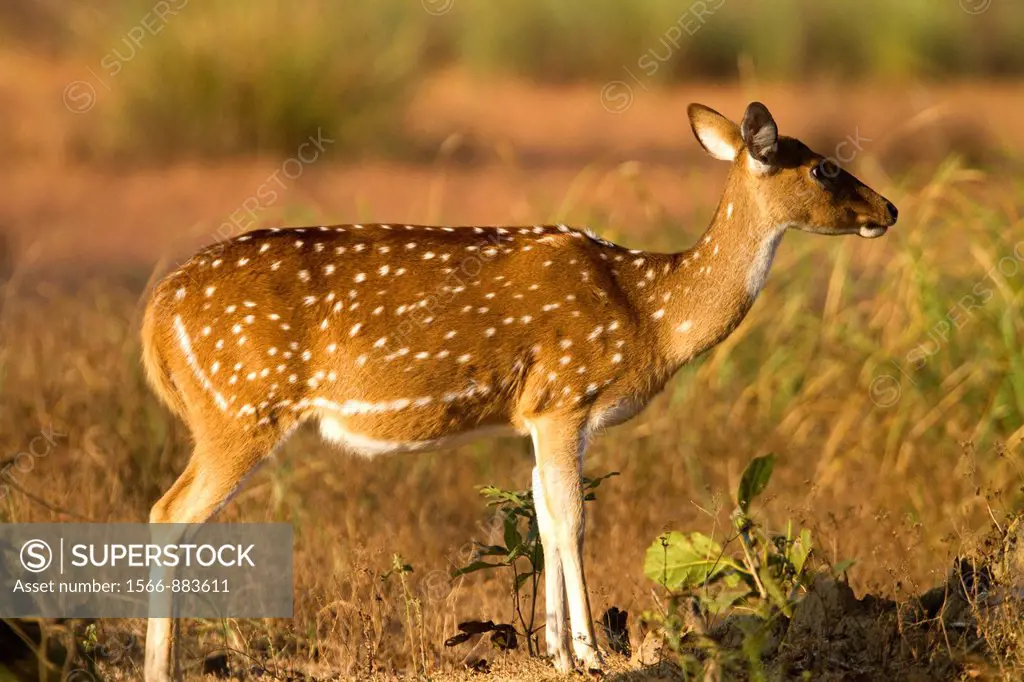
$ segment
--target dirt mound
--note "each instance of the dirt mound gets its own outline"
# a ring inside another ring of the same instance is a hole
[[[679,648],[682,658],[702,661],[706,680],[753,678],[753,668],[762,667],[767,679],[864,680],[894,679],[905,680],[1003,679],[1002,670],[1015,669],[1024,661],[1024,525],[1019,515],[1006,526],[999,526],[974,549],[957,558],[946,582],[907,602],[898,602],[868,594],[858,599],[849,585],[826,574],[819,575],[788,618],[780,612],[768,622],[754,615],[732,615],[708,631],[693,621]],[[633,662],[644,670],[664,678],[666,661],[675,659],[653,631],[638,649]]]
[[[807,672],[818,680],[878,679],[882,676],[895,676],[899,679],[949,679],[954,673],[955,664],[941,644],[944,635],[938,621],[919,619],[920,610],[913,607],[903,609],[895,602],[870,595],[858,600],[848,584],[823,576],[818,578],[805,598],[797,605],[777,648],[768,654],[772,667],[783,679],[796,678]]]

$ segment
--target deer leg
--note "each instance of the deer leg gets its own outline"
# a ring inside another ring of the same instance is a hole
[[[576,658],[589,670],[601,670],[602,662],[596,643],[584,573],[583,558],[584,527],[583,496],[581,474],[581,456],[585,445],[582,429],[575,423],[550,419],[537,419],[531,423],[541,491],[548,518],[553,522],[553,535],[562,570],[570,617],[573,647]]]
[[[171,679],[174,632],[174,621],[169,618],[148,618],[147,625],[144,672],[147,682],[163,682]],[[156,544],[167,542],[172,543],[176,542],[180,533],[172,526],[166,525],[174,520],[169,517],[168,510],[176,501],[187,496],[195,479],[196,469],[193,458],[171,487],[152,508],[150,514],[150,524],[161,524],[160,526],[151,525],[151,541]],[[172,598],[170,594],[151,592],[149,598],[149,613],[162,612],[171,614]],[[150,572],[150,580],[167,580],[167,569],[153,567]]]
[[[539,470],[536,466],[533,470],[533,491],[539,531],[543,548],[546,604],[546,624],[545,628],[546,652],[553,660],[556,669],[561,672],[570,672],[573,668],[569,652],[568,630],[566,620],[566,598],[564,576],[553,519],[544,496]]]
[[[166,524],[203,523],[230,500],[254,466],[266,456],[270,448],[254,447],[250,436],[250,445],[241,451],[236,447],[231,452],[199,442],[187,467],[164,496],[154,506],[150,513],[151,535],[153,543],[173,543],[180,539],[181,529]],[[147,627],[144,674],[146,682],[168,682],[176,673],[173,663],[177,624],[172,617],[157,617],[148,619]],[[149,613],[172,614],[173,597],[169,589],[162,593],[152,592],[149,598]],[[173,567],[156,566],[151,569],[150,576],[151,581],[163,580],[166,585],[174,577]]]

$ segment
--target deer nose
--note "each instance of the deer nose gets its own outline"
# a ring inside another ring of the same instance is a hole
[[[890,201],[886,200],[886,207],[892,224],[896,223],[898,216],[898,210],[896,206]]]

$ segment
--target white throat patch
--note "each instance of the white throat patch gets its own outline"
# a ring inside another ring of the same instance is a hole
[[[747,275],[747,289],[751,298],[756,298],[762,290],[765,284],[779,244],[786,228],[781,228],[765,238],[759,246]]]

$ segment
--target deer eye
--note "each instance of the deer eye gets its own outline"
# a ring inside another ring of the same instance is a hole
[[[824,159],[812,168],[810,174],[822,187],[829,187],[841,171],[838,165],[828,159]]]

